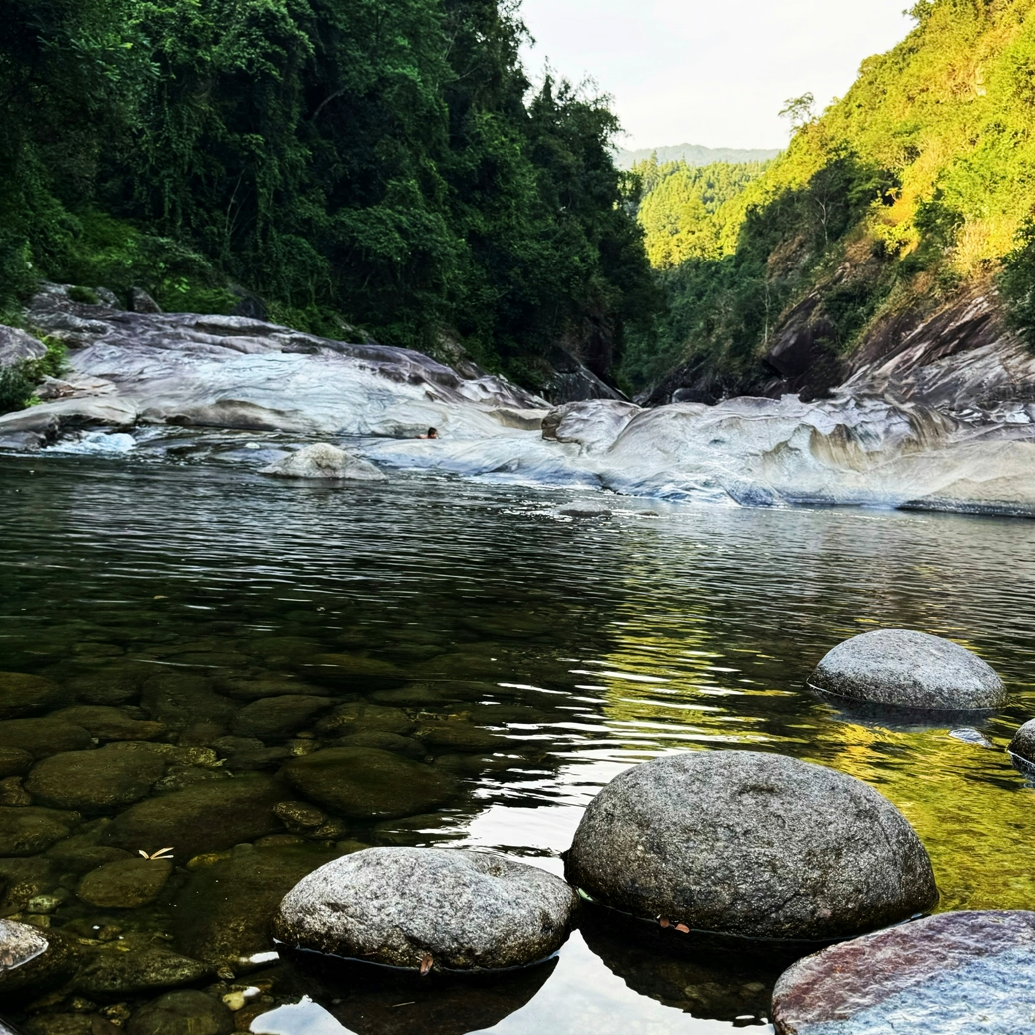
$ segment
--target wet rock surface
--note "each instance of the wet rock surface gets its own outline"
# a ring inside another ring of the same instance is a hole
[[[197,958],[215,964],[232,964],[238,958],[273,949],[270,922],[280,901],[298,881],[339,854],[338,850],[320,845],[292,844],[265,847],[246,845],[236,849],[226,857],[197,861],[176,901],[178,941],[185,951]]]
[[[933,905],[937,895],[928,854],[903,815],[874,789],[843,773],[783,756],[745,751],[701,751],[663,757],[627,770],[609,783],[588,806],[565,861],[567,878],[601,904],[641,918],[659,917],[676,926],[754,938],[816,940],[849,936],[904,919]]]
[[[163,847],[173,846],[177,860],[185,861],[202,851],[218,851],[277,831],[280,827],[272,813],[273,806],[284,796],[269,778],[242,774],[236,778],[207,782],[137,803],[119,814],[103,833],[100,843],[131,851],[144,850],[151,853]]]
[[[288,783],[305,797],[343,816],[360,819],[385,818],[414,814],[444,803],[458,792],[457,781],[447,774],[392,752],[366,747],[343,747],[327,749],[300,757],[287,764],[281,772]]]
[[[26,673],[12,672],[0,672],[0,720],[26,716],[52,708],[68,696],[62,687],[42,677]]]
[[[79,898],[92,905],[107,908],[135,908],[152,902],[162,890],[172,873],[173,863],[166,859],[146,859],[138,857],[109,862],[86,874],[80,882],[76,892]]]
[[[944,638],[906,629],[881,629],[862,634],[843,642],[827,653],[808,680],[814,689],[842,697],[908,708],[950,711],[987,710],[999,706],[1005,698],[1005,690],[999,677],[989,665],[970,651]]]
[[[1018,911],[944,913],[833,946],[793,964],[777,983],[773,996],[773,1017],[778,1035],[861,1035],[889,1031],[909,1035],[1016,1035],[1035,1024],[1035,913]]]
[[[186,990],[166,994],[143,1007],[131,1017],[126,1028],[128,1035],[227,1035],[234,1030],[234,1018],[228,1008],[216,997],[197,990]]]
[[[33,757],[40,758],[61,752],[86,750],[94,745],[93,737],[84,727],[59,719],[48,716],[37,718],[25,718],[0,721],[0,748],[14,748],[28,751]]]
[[[0,919],[0,970],[5,971],[12,970],[27,963],[47,950],[49,943],[39,929],[26,924]]]
[[[546,958],[563,944],[573,923],[577,899],[570,886],[547,872],[501,856],[456,850],[400,848],[372,848],[337,859],[308,875],[283,898],[273,923],[274,935],[289,946],[399,967],[465,971],[502,969],[526,965]]]
[[[306,447],[281,460],[260,469],[259,473],[284,478],[373,482],[387,481],[387,476],[373,464],[352,455],[337,447],[328,444],[318,443]]]
[[[155,947],[139,948],[134,951],[121,952],[116,949],[98,952],[76,975],[76,986],[83,993],[93,996],[108,996],[146,993],[196,984],[214,974],[213,967],[162,948]]]
[[[77,813],[39,807],[0,807],[0,856],[24,856],[38,854],[68,835],[81,818]]]
[[[237,712],[232,725],[234,733],[240,736],[264,738],[286,736],[310,722],[313,718],[331,707],[334,702],[331,698],[299,694],[267,697],[252,702]]]
[[[144,797],[166,770],[166,759],[143,744],[136,751],[127,744],[88,751],[57,753],[35,764],[25,782],[25,788],[39,803],[53,807],[96,812],[130,804]]]

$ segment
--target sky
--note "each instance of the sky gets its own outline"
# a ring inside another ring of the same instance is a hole
[[[711,147],[782,148],[788,142],[789,126],[777,116],[785,99],[812,91],[820,109],[849,88],[864,57],[889,49],[909,31],[913,22],[902,13],[910,0],[521,0],[520,14],[537,43],[523,54],[527,71],[539,80],[546,60],[561,75],[576,81],[589,76],[614,99],[614,107],[628,135],[618,143],[629,149],[692,143]]]

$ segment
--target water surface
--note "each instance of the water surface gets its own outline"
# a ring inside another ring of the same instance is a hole
[[[1035,799],[1002,750],[1018,724],[1035,714],[1033,584],[1035,580],[1035,524],[1020,520],[867,510],[752,510],[667,505],[610,497],[611,520],[569,520],[555,512],[573,493],[400,475],[387,485],[334,488],[288,485],[229,468],[51,457],[0,460],[0,669],[40,674],[65,689],[69,703],[102,704],[165,727],[156,740],[185,749],[149,793],[167,795],[204,781],[272,776],[284,761],[353,735],[392,734],[395,746],[455,775],[462,790],[436,810],[379,822],[341,821],[319,833],[276,829],[245,846],[203,845],[187,859],[173,845],[175,870],[155,901],[134,909],[90,906],[75,894],[88,856],[59,865],[31,904],[8,885],[2,909],[98,943],[120,938],[132,952],[154,943],[224,969],[199,984],[223,995],[246,990],[254,1032],[331,1034],[348,1030],[325,1006],[301,995],[276,963],[233,964],[268,949],[251,895],[241,893],[259,857],[280,880],[361,844],[455,845],[498,849],[558,871],[583,807],[622,768],[668,751],[739,747],[785,753],[841,769],[875,786],[907,814],[933,857],[941,908],[1031,908],[1035,895],[1030,849]],[[762,968],[667,959],[590,928],[575,934],[537,988],[517,994],[488,1030],[501,1033],[709,1033],[765,1022],[769,975]],[[961,743],[941,728],[902,727],[840,714],[804,691],[802,682],[825,651],[850,635],[880,626],[907,626],[956,639],[989,660],[1009,685],[1009,704],[979,726],[995,750]],[[329,698],[326,709],[288,729],[242,737],[240,711],[277,689]],[[156,994],[107,992],[75,1008],[67,998],[36,1008],[44,1014],[99,1010],[117,1021]],[[358,723],[329,729],[325,720],[340,705],[367,706]],[[120,807],[92,813],[72,835],[101,831]],[[71,858],[58,840],[40,859]]]

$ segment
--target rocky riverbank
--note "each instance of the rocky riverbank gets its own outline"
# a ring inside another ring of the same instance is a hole
[[[627,494],[743,506],[853,504],[1035,516],[1035,389],[1034,362],[1006,337],[968,339],[943,326],[944,349],[926,338],[854,374],[827,399],[737,397],[712,405],[680,401],[647,409],[619,399],[589,399],[553,407],[545,400],[464,362],[452,368],[411,350],[337,342],[244,317],[130,313],[74,301],[57,285],[32,300],[28,321],[69,347],[69,369],[62,379],[48,378],[39,389],[41,404],[0,417],[0,447],[13,450],[67,449],[210,457],[259,467],[278,461],[312,440],[332,441],[385,468],[447,471],[458,475],[606,489]],[[439,430],[437,440],[421,439],[431,426]]]

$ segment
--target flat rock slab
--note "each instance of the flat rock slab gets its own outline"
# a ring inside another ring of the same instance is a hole
[[[25,787],[35,800],[44,805],[60,808],[88,811],[101,811],[130,804],[144,797],[166,770],[166,759],[145,744],[138,750],[132,750],[130,743],[120,747],[108,747],[87,751],[62,752],[44,759],[36,764],[25,781]]]
[[[820,940],[851,936],[899,921],[932,906],[937,896],[930,858],[906,819],[889,801],[861,781],[829,768],[778,755],[743,751],[697,751],[662,757],[625,771],[609,783],[588,806],[566,859],[567,879],[600,903],[644,919],[656,918],[673,926],[753,938]]]
[[[103,865],[85,875],[78,885],[77,896],[83,901],[102,908],[133,908],[148,904],[156,898],[163,888],[172,872],[173,864],[169,859],[146,859],[139,856],[135,858],[117,860]]]
[[[575,892],[558,878],[538,868],[500,856],[467,851],[400,847],[367,849],[330,862],[302,879],[283,899],[272,925],[276,938],[290,946],[399,967],[466,971],[505,969],[538,962],[555,952],[569,935],[577,903]]]
[[[950,640],[911,630],[882,629],[865,633],[842,642],[826,654],[808,680],[810,688],[849,699],[909,708],[948,711],[987,710],[997,708],[1005,699],[1005,690],[999,677],[989,665],[976,655]]]
[[[833,946],[794,964],[781,976],[774,991],[772,1017],[779,1035],[966,1035],[1014,1035],[1035,1030],[1035,912],[1019,911],[945,913]]]

